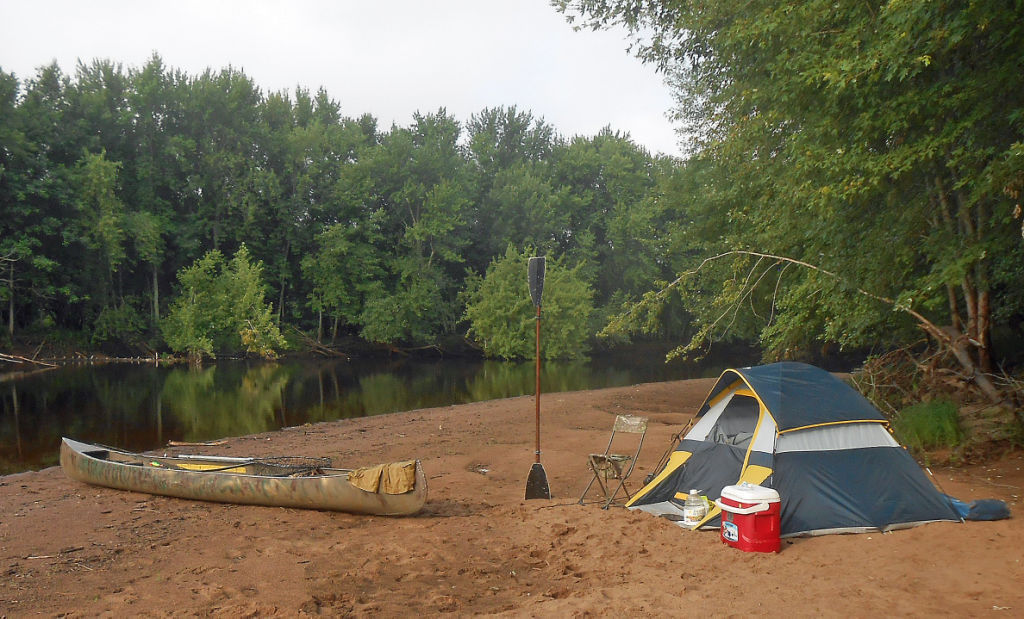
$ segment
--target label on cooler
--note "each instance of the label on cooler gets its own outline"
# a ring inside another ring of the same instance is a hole
[[[731,542],[737,542],[739,538],[737,525],[734,522],[722,521],[722,538]]]

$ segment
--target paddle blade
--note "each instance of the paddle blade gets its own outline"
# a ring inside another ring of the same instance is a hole
[[[530,293],[533,304],[537,308],[541,307],[544,282],[545,268],[546,264],[545,257],[530,257],[528,265],[528,277]]]
[[[526,486],[525,498],[528,500],[533,499],[550,499],[551,496],[546,473],[541,463],[537,462],[532,465],[528,478]]]

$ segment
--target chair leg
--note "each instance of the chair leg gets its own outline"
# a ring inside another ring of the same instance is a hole
[[[592,477],[590,481],[581,495],[578,504],[583,505],[585,497],[589,491],[597,477],[596,473]]]
[[[602,479],[601,474],[595,475],[595,477],[602,495],[602,496],[607,497],[608,495],[608,479]]]
[[[610,485],[607,479],[602,479],[602,475],[595,471],[594,475],[584,492],[580,497],[579,504],[584,504],[584,500],[587,493],[595,481],[596,481],[603,498],[593,502],[601,502],[607,500],[609,495]]]
[[[607,500],[601,509],[608,509],[621,489],[622,489],[625,483],[625,478],[619,480],[619,484],[616,488],[615,492],[610,495],[605,495],[608,497]],[[628,490],[627,493],[628,496]]]

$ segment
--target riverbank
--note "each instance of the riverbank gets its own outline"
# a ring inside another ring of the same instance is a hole
[[[1024,612],[1023,520],[1019,515],[1024,477],[1024,454],[1017,452],[982,466],[933,470],[944,491],[966,501],[989,497],[1007,500],[1017,517],[1000,522],[936,523],[900,532],[790,539],[778,555],[748,554],[723,546],[715,533],[691,533],[647,514],[575,504],[587,480],[585,454],[604,449],[615,413],[648,415],[652,423],[634,476],[638,481],[652,469],[671,439],[701,404],[713,378],[547,395],[543,400],[543,458],[554,499],[524,501],[525,482],[533,459],[533,398],[528,396],[317,424],[231,439],[202,451],[224,455],[326,455],[345,466],[415,457],[423,460],[431,490],[423,513],[411,518],[374,518],[322,512],[199,503],[91,487],[67,479],[58,468],[0,478],[0,615],[58,614],[165,615],[177,614],[258,615],[330,614],[393,615],[448,613],[553,616],[667,615],[676,613],[830,615],[973,615],[995,611]]]

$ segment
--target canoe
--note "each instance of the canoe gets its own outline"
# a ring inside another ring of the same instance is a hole
[[[393,463],[360,469],[331,469],[329,459],[301,458],[245,458],[192,455],[159,456],[140,454],[63,438],[59,462],[65,474],[77,481],[112,488],[187,499],[244,504],[326,510],[375,515],[410,515],[420,510],[427,496],[427,482],[419,460]]]

